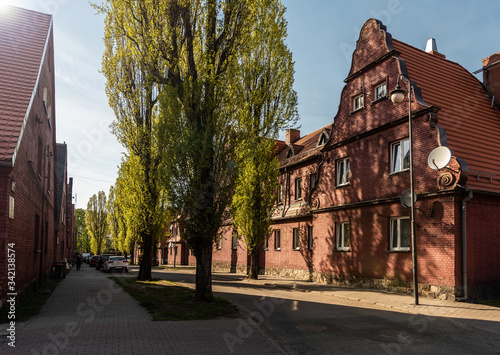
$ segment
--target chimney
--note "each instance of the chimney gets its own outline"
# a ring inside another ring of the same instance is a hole
[[[294,129],[288,129],[286,130],[285,143],[287,144],[291,144],[295,142],[300,139],[300,130]]]
[[[483,70],[483,82],[495,98],[497,102],[500,102],[500,51],[482,60]]]
[[[445,59],[446,57],[445,55],[438,52],[436,40],[434,38],[430,38],[427,42],[427,43],[425,51],[430,54],[440,58]]]

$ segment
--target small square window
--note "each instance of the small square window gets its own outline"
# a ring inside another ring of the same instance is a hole
[[[293,250],[299,250],[300,248],[300,228],[293,228]]]
[[[353,103],[353,111],[354,111],[358,110],[364,107],[364,95],[362,94],[355,97],[354,96]]]
[[[280,250],[280,238],[281,232],[280,230],[276,230],[274,231],[275,241],[274,239],[275,246],[275,250]]]
[[[299,178],[295,180],[295,199],[296,201],[302,199],[302,180],[303,179]]]
[[[391,173],[394,173],[410,169],[409,168],[409,139],[405,139],[391,144]]]
[[[375,91],[374,96],[375,96],[375,100],[378,100],[383,98],[387,96],[387,91],[386,82],[383,82],[375,87]]]
[[[336,250],[343,251],[349,251],[350,249],[350,223],[348,222],[339,222],[341,223],[336,223]]]
[[[390,223],[390,251],[410,251],[410,221],[409,217],[399,217],[397,218],[391,218]]]
[[[340,186],[349,184],[350,180],[350,159],[348,158],[343,158],[345,159],[338,160],[337,163],[337,186]]]

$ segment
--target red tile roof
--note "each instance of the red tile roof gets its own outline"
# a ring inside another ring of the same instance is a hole
[[[14,153],[35,88],[44,52],[45,45],[51,28],[52,16],[37,12],[12,6],[5,6],[0,9],[0,161],[10,161]]]
[[[294,156],[287,158],[288,149],[285,148],[286,144],[282,141],[278,141],[278,147],[282,149],[279,155],[280,160],[282,168],[286,166],[294,165],[298,163],[306,160],[315,155],[320,153],[321,149],[325,146],[317,146],[320,138],[324,130],[329,138],[331,128],[331,124],[304,136],[296,141],[292,144],[294,149]]]
[[[395,49],[401,53],[400,57],[405,60],[410,78],[421,88],[423,98],[428,105],[440,107],[439,118],[437,125],[446,129],[448,146],[453,152],[455,156],[463,159],[467,162],[469,169],[469,178],[466,184],[468,187],[491,191],[500,192],[500,111],[491,105],[492,101],[480,81],[460,65],[444,58],[430,54],[394,39],[393,44]]]

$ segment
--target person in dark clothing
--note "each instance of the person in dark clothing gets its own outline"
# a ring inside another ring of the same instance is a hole
[[[77,255],[76,258],[76,264],[77,270],[80,270],[82,262],[82,259],[80,255]]]

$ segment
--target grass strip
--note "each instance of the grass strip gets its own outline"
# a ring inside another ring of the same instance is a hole
[[[236,306],[226,299],[216,297],[214,301],[210,303],[194,301],[194,291],[170,281],[158,279],[151,281],[139,281],[134,277],[109,277],[118,284],[133,297],[150,313],[154,321],[204,320],[225,317],[233,318],[240,316]]]
[[[490,299],[488,300],[480,301],[480,304],[482,304],[495,307],[500,307],[500,299]]]

